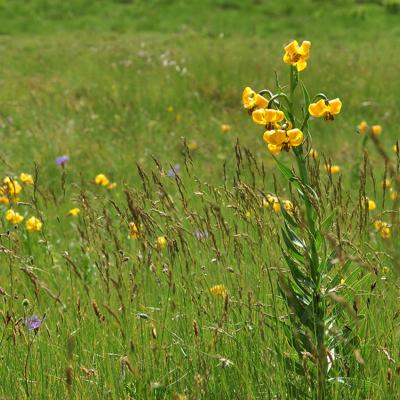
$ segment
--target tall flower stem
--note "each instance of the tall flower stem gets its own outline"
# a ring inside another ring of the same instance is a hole
[[[321,272],[319,266],[319,259],[316,244],[316,234],[315,213],[308,194],[309,178],[303,146],[294,147],[294,152],[296,159],[298,170],[303,187],[301,195],[304,201],[308,231],[309,245],[309,269],[313,286],[313,301],[314,329],[317,351],[317,375],[318,381],[317,390],[313,398],[320,400],[325,399],[325,388],[327,369],[327,358],[325,344],[325,328],[324,324],[325,318],[325,308],[321,291]],[[293,126],[295,128],[294,96],[298,81],[298,73],[295,67],[291,66],[290,75],[290,102],[289,109]]]

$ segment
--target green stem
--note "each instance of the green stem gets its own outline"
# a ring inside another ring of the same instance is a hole
[[[318,355],[317,368],[318,382],[316,395],[316,399],[321,400],[325,399],[325,390],[327,367],[327,358],[325,348],[325,329],[324,325],[325,317],[325,309],[320,290],[321,278],[321,272],[319,269],[319,259],[315,241],[316,237],[315,214],[313,210],[313,206],[309,198],[308,193],[304,191],[303,196],[306,212],[306,218],[309,234],[310,257],[311,255],[310,266],[311,277],[314,284],[313,293],[313,310],[315,318],[315,335]],[[303,147],[303,145],[293,148],[296,159],[300,178],[305,187],[309,186],[309,177]],[[298,73],[295,67],[291,66],[290,75],[290,99],[289,109],[291,122],[295,127],[294,108],[294,96],[298,81]],[[307,121],[307,118],[302,125],[302,129]]]

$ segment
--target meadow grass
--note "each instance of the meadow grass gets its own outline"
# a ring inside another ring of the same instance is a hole
[[[310,397],[309,387],[287,360],[293,352],[282,325],[291,315],[277,284],[282,265],[280,233],[283,215],[263,206],[263,197],[272,192],[301,206],[301,197],[282,178],[261,137],[239,102],[244,86],[275,88],[275,70],[281,84],[287,84],[282,46],[295,37],[313,41],[311,63],[301,76],[311,93],[322,91],[343,101],[343,110],[334,122],[313,121],[313,147],[319,151],[318,159],[309,163],[325,216],[335,210],[335,235],[328,240],[338,240],[352,267],[341,272],[345,313],[337,330],[349,337],[334,362],[330,393],[332,399],[395,399],[399,390],[398,255],[398,216],[390,239],[383,240],[372,226],[375,218],[390,220],[399,213],[381,184],[388,169],[370,139],[366,144],[356,128],[361,119],[384,127],[379,140],[398,174],[398,158],[392,149],[398,138],[400,81],[398,71],[399,15],[382,3],[302,1],[274,4],[262,1],[82,2],[36,1],[25,3],[0,1],[0,49],[2,62],[0,100],[1,178],[30,172],[36,184],[24,186],[18,204],[12,206],[26,218],[35,215],[43,221],[43,229],[36,233],[27,232],[23,223],[14,227],[3,216],[10,205],[1,205],[0,234],[1,340],[0,397],[6,399],[42,398],[101,399],[301,399]],[[112,190],[94,185],[94,177],[101,172],[118,185]],[[377,209],[365,214],[358,201],[363,193],[377,202]],[[324,160],[341,165],[341,175],[330,176],[323,170]],[[26,320],[34,314],[45,320],[37,331],[27,330]],[[209,289],[223,283],[228,296],[214,296]],[[55,164],[55,158],[65,153],[71,157],[65,168]],[[140,232],[136,241],[129,237],[129,223],[135,222]],[[168,245],[161,249],[155,242],[159,236],[166,236]],[[280,154],[279,160],[291,166],[291,154]],[[67,214],[74,206],[82,210],[75,219]],[[310,362],[306,353],[302,364],[307,371]],[[170,169],[179,163],[178,177]],[[227,124],[231,129],[223,133],[220,125]]]

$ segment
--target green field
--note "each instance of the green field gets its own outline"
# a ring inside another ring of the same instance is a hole
[[[305,203],[294,178],[288,183],[262,140],[263,129],[253,124],[240,102],[244,86],[277,91],[276,82],[287,92],[289,67],[282,60],[284,46],[294,39],[312,41],[309,65],[299,76],[310,94],[325,92],[329,98],[341,97],[343,108],[334,121],[312,120],[309,125],[318,160],[306,162],[318,200],[315,217],[321,231],[322,253],[334,248],[336,259],[319,290],[327,299],[325,313],[341,315],[324,326],[338,344],[327,344],[328,357],[334,358],[328,370],[325,399],[400,399],[399,238],[399,203],[393,200],[399,173],[399,155],[392,150],[399,136],[400,58],[400,3],[395,1],[307,0],[273,2],[265,0],[146,1],[88,0],[0,0],[0,177],[18,180],[21,172],[31,174],[35,185],[24,185],[15,202],[0,205],[0,399],[323,399],[314,392],[313,352],[293,348],[297,334],[288,335],[293,313],[278,282],[290,274],[281,251],[286,244],[282,228],[287,215],[262,206],[268,192],[292,201],[298,211],[297,231],[308,237]],[[361,120],[383,126],[376,143],[356,131]],[[390,223],[391,237],[383,239],[373,226],[377,219]],[[40,232],[29,232],[24,223],[33,215],[44,223]],[[278,155],[279,162],[297,171],[293,151]],[[97,174],[103,174],[118,185],[112,190],[94,183]],[[10,208],[20,213],[25,221],[14,225],[4,217]],[[361,205],[363,195],[376,202],[376,209],[368,212]],[[306,100],[299,86],[295,98],[299,114]],[[326,174],[324,163],[339,164],[339,175]],[[214,285],[224,285],[226,293],[220,297],[209,291]],[[129,224],[134,222],[140,230],[137,239],[129,236]],[[43,322],[37,330],[28,325],[33,314]],[[54,161],[63,154],[70,158],[63,168]],[[384,177],[392,180],[393,186],[382,191]],[[67,215],[74,206],[81,210],[77,217]],[[157,246],[157,238],[165,236],[167,246]],[[385,161],[377,146],[389,155]],[[339,278],[334,291],[327,290]]]

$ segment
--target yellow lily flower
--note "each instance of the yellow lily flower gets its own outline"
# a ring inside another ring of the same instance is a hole
[[[298,42],[295,40],[290,43],[284,48],[285,52],[283,57],[283,61],[287,64],[292,65],[296,67],[298,71],[302,71],[306,68],[307,64],[307,59],[309,58],[309,54],[311,45],[311,42],[307,41],[303,41],[301,46],[299,46]]]
[[[329,100],[320,99],[318,102],[309,104],[309,111],[310,115],[316,118],[323,117],[327,120],[333,120],[335,115],[339,114],[341,110],[342,104],[339,98],[331,100],[327,101]]]
[[[286,130],[277,129],[279,130],[268,130],[264,133],[263,137],[264,141],[268,144],[269,151],[273,154],[279,154],[281,150],[289,151],[291,147],[296,147],[302,144],[303,138],[303,133],[297,128],[294,129]]]
[[[268,100],[266,99],[262,96],[258,94],[249,87],[246,87],[243,92],[242,97],[242,101],[245,109],[252,110],[258,108],[264,108],[268,106]]]
[[[283,112],[279,110],[269,109],[256,109],[252,114],[252,118],[255,123],[262,125],[272,125],[277,123],[283,120],[285,116]]]

